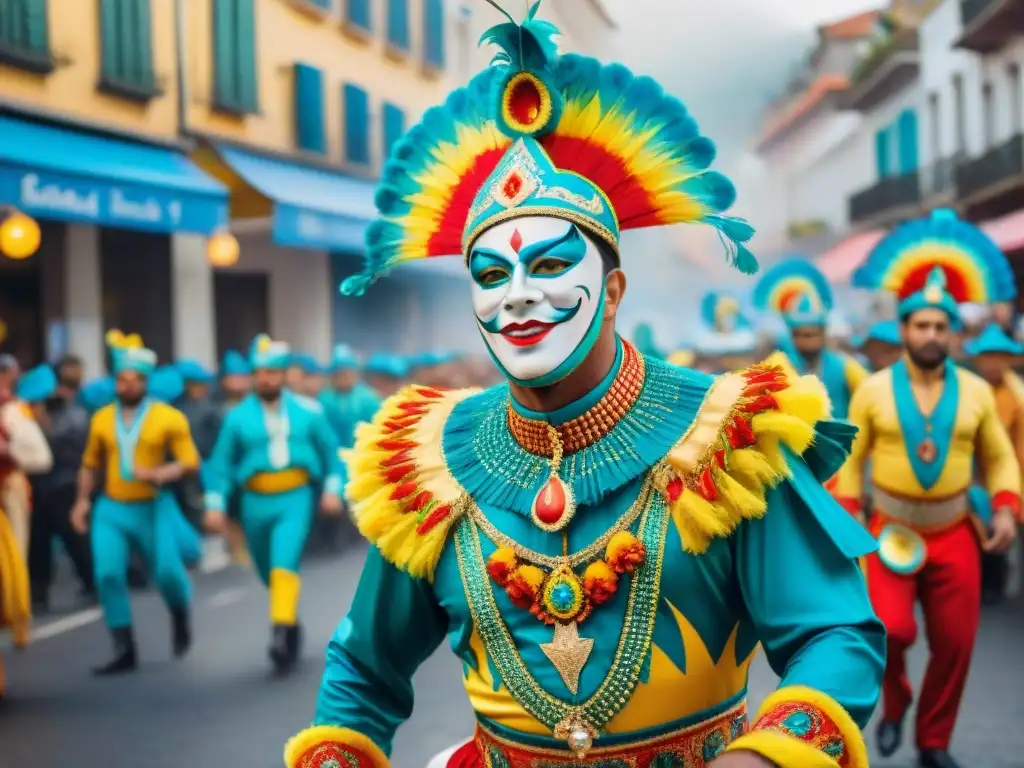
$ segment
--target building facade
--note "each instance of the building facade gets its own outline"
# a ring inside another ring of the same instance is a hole
[[[0,209],[22,211],[39,222],[42,236],[39,251],[25,260],[0,259],[0,315],[6,331],[5,347],[28,365],[68,350],[83,355],[90,373],[98,373],[102,365],[104,330],[117,327],[140,332],[165,359],[188,344],[174,322],[174,275],[204,257],[205,237],[227,225],[227,189],[190,163],[179,130],[180,109],[175,80],[178,58],[175,34],[175,4],[117,0],[84,3],[80,0],[6,0],[0,40]]]

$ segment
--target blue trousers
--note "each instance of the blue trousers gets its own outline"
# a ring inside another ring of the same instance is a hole
[[[255,568],[261,581],[269,587],[271,571],[277,569],[299,573],[301,557],[314,519],[314,487],[304,486],[297,489],[277,494],[262,494],[246,491],[241,494],[241,520]]]
[[[107,625],[112,629],[128,627],[132,622],[127,573],[132,549],[138,551],[147,565],[167,605],[172,608],[184,608],[190,604],[191,587],[182,557],[181,512],[172,494],[163,491],[155,500],[140,502],[120,502],[103,495],[95,503],[92,516],[91,537],[96,588]]]

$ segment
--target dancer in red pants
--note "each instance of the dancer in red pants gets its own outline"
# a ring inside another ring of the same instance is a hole
[[[948,358],[950,336],[959,303],[995,301],[1014,289],[1003,255],[977,229],[940,210],[928,220],[904,224],[879,245],[862,272],[878,281],[867,287],[892,289],[900,296],[899,321],[905,352],[903,359],[868,379],[854,394],[848,418],[860,429],[853,453],[839,474],[837,495],[850,512],[858,512],[864,489],[862,476],[865,460],[871,458],[872,514],[868,525],[879,541],[878,553],[867,558],[868,587],[875,611],[887,628],[888,655],[883,687],[883,718],[877,733],[879,751],[886,757],[898,750],[902,737],[902,722],[913,697],[906,671],[905,652],[916,641],[915,600],[922,605],[931,656],[918,701],[916,741],[922,768],[958,768],[948,750],[969,667],[979,621],[981,592],[979,537],[985,550],[1004,551],[1016,535],[1015,515],[1020,510],[1020,471],[1010,440],[998,417],[992,390],[982,379],[954,365]],[[977,459],[995,510],[991,520],[979,521],[969,513],[968,493]]]

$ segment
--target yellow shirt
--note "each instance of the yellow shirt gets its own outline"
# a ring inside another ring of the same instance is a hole
[[[179,410],[158,401],[150,404],[141,427],[132,463],[132,467],[157,468],[171,459],[185,466],[194,469],[199,467],[200,457],[191,436],[187,419]],[[104,491],[111,499],[128,502],[149,500],[156,496],[157,490],[152,484],[122,478],[115,424],[116,414],[115,405],[111,404],[102,408],[93,415],[82,463],[85,468],[99,470],[105,466],[105,480]]]
[[[1009,436],[1000,422],[992,389],[983,379],[961,368],[957,368],[959,391],[957,413],[947,459],[937,482],[927,490],[922,487],[913,470],[903,436],[897,413],[890,368],[874,374],[854,393],[848,418],[859,430],[851,455],[839,473],[836,494],[841,499],[861,500],[864,485],[863,471],[865,460],[871,458],[871,484],[900,497],[937,500],[954,496],[966,490],[972,481],[975,456],[980,460],[980,473],[990,494],[1004,491],[1020,494],[1020,470]],[[914,373],[911,369],[912,387]]]

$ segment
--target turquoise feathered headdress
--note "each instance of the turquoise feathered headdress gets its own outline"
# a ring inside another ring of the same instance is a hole
[[[520,216],[545,215],[572,221],[617,254],[619,235],[623,230],[679,223],[706,223],[719,230],[732,264],[750,274],[758,265],[746,246],[754,231],[745,221],[723,215],[735,200],[735,188],[725,176],[709,169],[716,155],[713,142],[702,135],[684,104],[666,93],[654,79],[635,75],[622,64],[603,65],[590,57],[557,53],[555,26],[537,18],[540,2],[535,2],[521,24],[501,10],[507,21],[487,31],[481,40],[499,48],[490,67],[425,114],[391,150],[375,200],[380,216],[367,228],[365,271],[344,281],[341,292],[356,296],[386,270],[410,260],[468,253],[476,237],[495,223]]]
[[[737,330],[743,330],[752,328],[752,324],[743,312],[742,305],[738,298],[728,292],[722,291],[711,291],[703,295],[701,302],[701,316],[704,323],[710,328],[721,333],[725,333]]]
[[[906,316],[902,303],[925,287],[926,283],[936,284],[935,269],[943,273],[943,290],[950,294],[953,304],[972,303],[985,304],[1014,300],[1017,292],[1012,269],[997,245],[979,228],[958,218],[954,211],[940,208],[927,217],[907,222],[897,227],[874,248],[863,265],[853,274],[853,285],[863,288],[892,291],[901,302],[900,316]]]
[[[781,315],[789,328],[805,326],[826,326],[828,315],[834,305],[832,292],[826,277],[809,261],[802,258],[791,258],[775,265],[767,270],[758,281],[753,292],[753,304],[759,311],[776,312]]]

